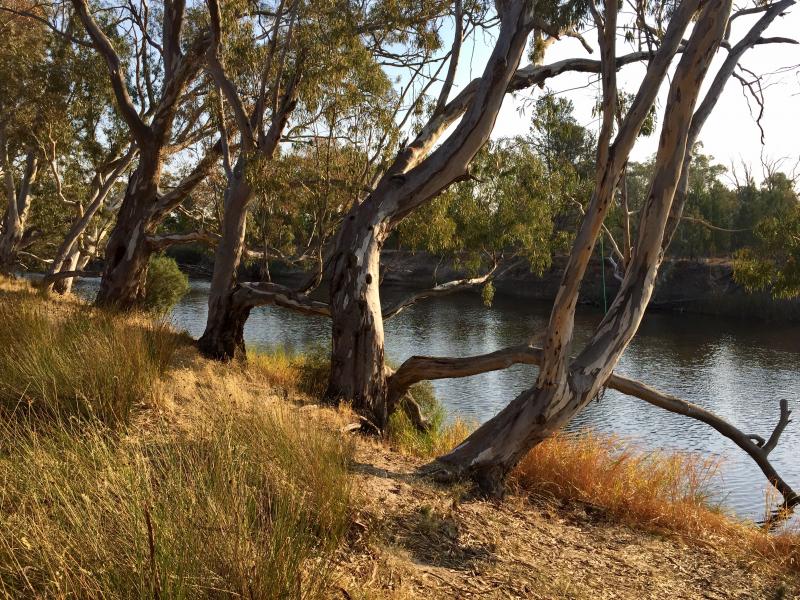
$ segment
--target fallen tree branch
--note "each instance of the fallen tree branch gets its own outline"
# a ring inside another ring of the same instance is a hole
[[[768,480],[782,495],[787,509],[800,504],[800,497],[779,475],[768,459],[769,453],[775,448],[782,433],[790,421],[791,412],[786,399],[780,400],[780,415],[779,420],[768,441],[757,435],[746,434],[722,418],[699,406],[655,389],[641,382],[612,373],[606,383],[606,387],[637,398],[662,409],[703,422],[733,442],[750,456]],[[465,377],[506,368],[515,364],[539,365],[542,359],[542,348],[526,345],[518,345],[482,355],[459,358],[413,356],[405,361],[389,378],[389,398],[397,401],[403,397],[412,384],[425,380]]]
[[[800,497],[778,474],[768,459],[768,454],[775,446],[781,433],[789,422],[788,402],[784,399],[780,401],[781,414],[778,424],[768,442],[762,446],[753,440],[754,436],[748,435],[718,416],[694,404],[654,389],[640,382],[613,374],[608,381],[608,386],[625,394],[639,398],[653,405],[677,414],[680,414],[707,424],[732,441],[749,455],[756,463],[772,485],[783,495],[785,507],[792,507],[800,504]]]
[[[448,295],[453,293],[485,284],[493,278],[497,270],[497,264],[490,271],[479,277],[454,280],[414,293],[394,303],[382,311],[382,317],[385,321],[396,316],[406,308],[414,304],[418,301],[427,298]]]
[[[199,242],[211,245],[216,244],[219,240],[219,236],[209,232],[198,231],[182,234],[151,235],[147,237],[147,243],[153,251],[161,251],[175,245],[186,244]]]

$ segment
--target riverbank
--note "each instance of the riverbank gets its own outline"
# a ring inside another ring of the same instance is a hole
[[[424,594],[432,598],[792,598],[798,591],[798,539],[793,535],[774,536],[725,516],[703,503],[704,465],[663,456],[649,463],[634,454],[626,461],[604,459],[607,444],[564,438],[541,450],[532,463],[548,470],[525,468],[515,475],[515,488],[501,504],[473,498],[465,486],[443,487],[418,476],[416,468],[463,437],[464,429],[446,429],[423,441],[398,422],[387,442],[353,433],[353,414],[317,405],[325,360],[276,353],[255,357],[246,365],[223,365],[199,358],[189,338],[142,317],[122,318],[93,310],[78,301],[44,299],[22,284],[3,284],[0,293],[0,331],[7,350],[0,363],[4,431],[0,461],[0,590],[10,597],[215,596],[235,593],[254,598],[411,598]],[[681,465],[680,474],[666,467],[657,478],[658,466]]]
[[[749,293],[734,280],[732,262],[728,259],[674,259],[666,258],[660,269],[654,296],[647,310],[711,315],[774,322],[800,322],[800,299],[786,300],[772,298],[768,293]],[[464,271],[454,267],[453,262],[422,252],[413,253],[401,250],[384,249],[381,259],[382,281],[385,286],[423,288],[467,276]],[[553,265],[540,276],[532,274],[527,266],[523,264],[502,274],[494,281],[497,296],[552,302],[557,292],[565,262],[565,257],[555,257]],[[600,307],[613,300],[620,283],[615,277],[612,264],[605,264],[604,273],[599,260],[593,260],[589,265],[581,290],[580,302]],[[172,253],[184,269],[193,277],[209,278],[213,264],[203,251],[176,248]],[[293,282],[302,280],[302,273],[277,263],[270,266],[272,276],[279,282]],[[242,280],[260,279],[259,265],[242,268]]]
[[[647,311],[681,312],[769,321],[800,322],[800,300],[778,300],[765,293],[749,293],[733,279],[733,264],[728,259],[700,259],[692,260],[667,258],[660,267],[655,292]],[[429,287],[435,284],[467,276],[463,271],[453,268],[451,261],[444,261],[422,252],[414,254],[391,250],[383,252],[384,284],[391,285]],[[528,266],[523,264],[500,275],[494,282],[497,295],[548,302],[553,301],[560,285],[565,263],[565,257],[556,257],[551,267],[540,276],[532,274]],[[599,260],[592,260],[589,265],[581,289],[579,302],[601,307],[611,302],[619,289],[620,281],[615,277],[612,265],[605,264],[604,273]]]

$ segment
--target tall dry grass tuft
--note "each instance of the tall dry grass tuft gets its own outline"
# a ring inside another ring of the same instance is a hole
[[[413,386],[409,391],[422,410],[423,414],[430,424],[430,429],[423,432],[416,428],[406,414],[400,410],[391,415],[386,432],[386,440],[389,445],[401,453],[427,459],[435,457],[448,452],[468,436],[472,428],[469,424],[459,419],[448,423],[446,411],[438,401],[432,385],[428,382],[422,382]]]
[[[125,317],[94,309],[79,303],[51,302],[27,290],[17,290],[15,294],[0,294],[0,345],[4,350],[0,355],[0,407],[7,415],[11,412],[68,418],[72,417],[95,418],[108,423],[125,421],[134,405],[151,400],[155,382],[167,366],[181,338],[165,325],[142,317]]]
[[[724,520],[725,516],[709,507],[710,489],[717,464],[690,454],[639,451],[633,446],[614,437],[603,437],[587,431],[576,435],[558,434],[537,445],[525,458],[513,473],[513,481],[527,491],[599,505],[618,518],[658,528],[671,529],[685,527],[692,528],[692,523],[709,518]]]
[[[587,431],[577,434],[558,434],[536,446],[512,473],[512,481],[519,491],[535,496],[582,502],[599,508],[616,521],[647,530],[680,535],[766,559],[779,567],[800,570],[800,535],[789,530],[773,535],[766,528],[742,522],[725,513],[711,503],[710,497],[718,462],[691,454],[671,452],[643,452],[613,436],[603,437]]]
[[[269,350],[249,353],[247,363],[247,372],[261,382],[269,386],[280,389],[286,393],[291,392],[298,392],[318,402],[323,396],[327,385],[329,373],[329,351],[321,347],[309,351],[305,353],[294,353],[282,347]]]
[[[217,411],[191,433],[177,435],[174,430],[155,431],[146,438],[121,438],[99,423],[84,425],[78,434],[58,425],[32,431],[17,421],[4,425],[0,474],[4,492],[0,497],[0,597],[98,598],[125,597],[152,598],[241,597],[270,599],[323,597],[331,573],[332,557],[350,524],[349,448],[336,438],[283,412],[263,408],[259,410]]]

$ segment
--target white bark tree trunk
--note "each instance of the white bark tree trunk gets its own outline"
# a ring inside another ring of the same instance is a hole
[[[730,0],[712,0],[705,3],[682,56],[671,84],[650,193],[644,208],[635,251],[618,295],[590,341],[576,359],[570,361],[568,354],[577,295],[583,274],[615,187],[621,165],[625,163],[630,147],[623,155],[615,154],[622,138],[630,133],[623,126],[605,161],[601,150],[599,166],[607,168],[597,178],[598,186],[573,249],[554,307],[545,341],[540,372],[535,385],[521,394],[496,416],[483,425],[450,453],[440,458],[439,463],[449,474],[470,476],[487,494],[501,493],[505,476],[531,448],[559,429],[589,402],[607,382],[615,366],[637,329],[650,298],[661,258],[663,237],[685,154],[690,124],[700,87],[724,32],[730,10]],[[680,36],[696,4],[683,0],[670,25],[673,34]],[[646,95],[651,96],[655,90],[649,89]]]

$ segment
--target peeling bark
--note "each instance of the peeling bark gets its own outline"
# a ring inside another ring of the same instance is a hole
[[[482,77],[471,84],[469,94],[462,93],[438,111],[414,141],[401,152],[364,202],[354,207],[345,218],[338,234],[330,265],[330,305],[332,320],[332,347],[330,376],[326,396],[327,401],[350,403],[356,411],[381,431],[385,428],[392,408],[388,403],[387,375],[384,360],[384,333],[379,291],[379,261],[381,248],[392,229],[409,213],[466,175],[468,166],[478,151],[488,139],[503,99],[515,74],[533,24],[533,6],[525,0],[507,2],[500,8],[501,24],[499,35]],[[440,147],[428,154],[436,140],[461,113],[462,118],[455,130]]]
[[[599,150],[596,188],[569,259],[555,303],[545,339],[539,376],[534,386],[523,392],[498,414],[483,425],[450,453],[438,459],[440,466],[452,475],[471,477],[486,494],[502,494],[505,476],[531,448],[562,427],[606,385],[618,361],[637,329],[650,298],[662,255],[661,244],[684,158],[691,120],[700,87],[724,32],[730,10],[730,0],[713,0],[704,4],[671,83],[650,193],[643,211],[636,249],[620,290],[607,314],[586,346],[574,360],[568,359],[579,286],[621,172],[641,123],[642,116],[649,108],[696,5],[693,0],[684,0],[673,16],[663,42],[625,119],[616,139],[606,152]],[[606,84],[607,94],[613,86]]]

